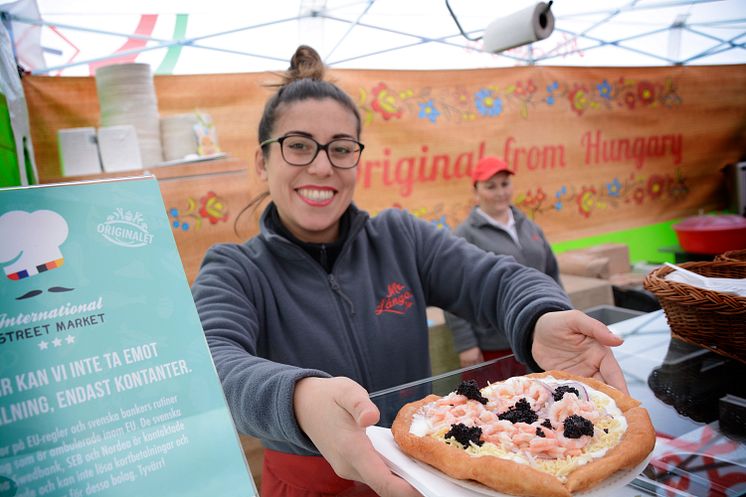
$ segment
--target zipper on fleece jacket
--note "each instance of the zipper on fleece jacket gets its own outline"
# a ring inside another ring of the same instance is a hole
[[[324,245],[323,243],[320,248],[320,261],[321,266],[325,269],[327,268],[328,260],[327,252],[325,243]]]
[[[355,315],[355,311],[353,303],[349,297],[343,292],[340,286],[336,280],[333,274],[329,273],[328,277],[331,287],[340,297],[348,306],[351,314],[353,316]]]

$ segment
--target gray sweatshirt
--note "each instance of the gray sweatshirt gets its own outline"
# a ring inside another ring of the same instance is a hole
[[[349,235],[329,274],[306,251],[267,228],[267,210],[260,221],[261,233],[243,244],[218,244],[208,251],[191,291],[238,431],[260,438],[266,447],[289,453],[309,455],[318,453],[295,419],[292,402],[295,383],[303,377],[347,376],[371,392],[430,376],[426,306],[435,306],[455,312],[507,336],[519,359],[538,369],[530,354],[533,326],[542,313],[571,308],[568,299],[548,276],[516,263],[513,259],[489,254],[442,229],[399,210],[385,210],[372,219],[353,205]]]
[[[465,239],[476,246],[492,253],[511,256],[520,264],[534,268],[550,276],[561,287],[557,260],[541,229],[519,210],[511,205],[511,210],[514,218],[519,244],[503,229],[490,223],[474,209],[463,223],[456,228],[455,234]],[[510,348],[510,342],[507,336],[488,327],[481,327],[450,313],[445,313],[446,322],[453,335],[454,347],[458,353],[477,346],[483,350],[500,350]]]

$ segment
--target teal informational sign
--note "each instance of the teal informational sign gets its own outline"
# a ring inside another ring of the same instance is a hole
[[[144,178],[0,190],[0,497],[167,496],[221,497],[257,495],[208,349],[155,179]]]

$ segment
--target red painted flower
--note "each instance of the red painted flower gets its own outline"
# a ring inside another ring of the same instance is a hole
[[[537,190],[536,195],[536,199],[537,203],[541,203],[546,197],[546,195],[542,188],[540,186]]]
[[[647,182],[647,187],[648,195],[653,199],[655,199],[662,195],[666,188],[666,179],[659,175],[651,175]]]
[[[591,214],[593,208],[595,204],[596,190],[592,187],[584,187],[580,193],[577,197],[577,202],[579,211],[585,218],[589,218]]]
[[[655,100],[656,94],[655,90],[655,86],[651,83],[646,81],[640,81],[637,86],[637,96],[640,102],[644,105],[648,105],[652,104]]]
[[[535,201],[532,191],[533,190],[529,190],[523,195],[522,196],[521,201],[521,205],[527,208],[531,207],[534,205]]]
[[[393,117],[397,118],[401,118],[403,110],[398,107],[398,99],[395,92],[390,90],[385,83],[382,82],[372,89],[373,101],[371,105],[374,111],[380,114],[385,120],[389,120]]]
[[[209,220],[211,224],[215,224],[221,221],[226,221],[228,218],[228,209],[222,198],[216,195],[214,192],[210,191],[200,199],[200,208],[199,212],[200,216]]]
[[[570,101],[572,110],[578,114],[578,115],[582,115],[585,110],[589,107],[590,103],[587,93],[586,89],[582,86],[576,85],[574,89],[568,93],[568,97]]]

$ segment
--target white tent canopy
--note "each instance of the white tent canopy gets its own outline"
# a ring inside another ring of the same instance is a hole
[[[497,2],[486,0],[390,0],[274,0],[270,2],[188,1],[167,0],[153,1],[24,0],[0,6],[8,15],[21,65],[35,73],[59,75],[91,75],[91,62],[96,64],[112,56],[149,63],[161,72],[174,74],[258,71],[283,69],[297,45],[304,43],[315,47],[331,67],[378,69],[456,69],[527,65],[642,66],[685,64],[741,64],[746,62],[746,0],[557,0],[551,7],[555,17],[555,30],[547,39],[497,54],[482,52],[480,38],[488,22],[537,3],[524,0]]]

